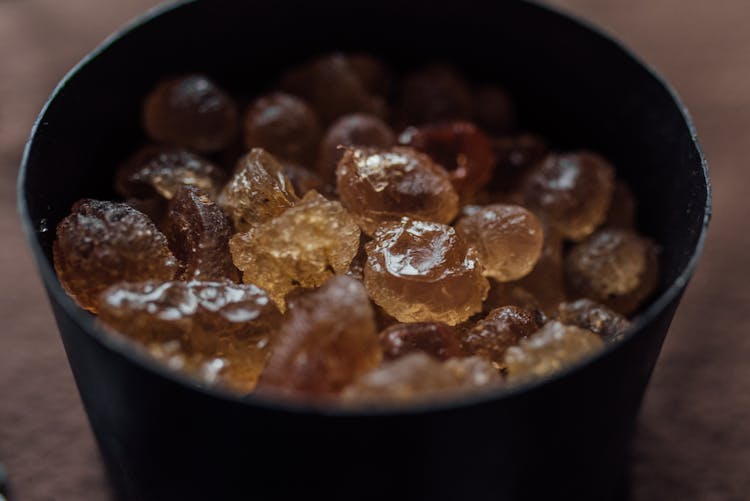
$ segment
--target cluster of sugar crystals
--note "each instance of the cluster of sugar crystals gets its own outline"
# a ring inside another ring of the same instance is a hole
[[[115,190],[126,202],[80,200],[59,224],[53,249],[54,265],[62,284],[78,304],[96,314],[107,329],[136,341],[155,359],[206,384],[236,392],[340,402],[346,405],[393,403],[448,396],[545,376],[596,353],[603,343],[621,340],[630,326],[628,319],[652,294],[658,283],[657,245],[636,232],[636,198],[606,159],[590,151],[557,152],[538,136],[516,130],[516,107],[504,88],[484,83],[473,86],[449,65],[421,67],[399,81],[386,65],[368,54],[335,54],[321,56],[290,69],[280,78],[279,87],[252,99],[236,100],[205,75],[188,75],[159,81],[143,102],[143,126],[149,141],[116,169]]]

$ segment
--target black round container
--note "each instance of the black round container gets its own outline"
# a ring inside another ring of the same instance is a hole
[[[693,270],[705,236],[710,202],[708,175],[692,126],[679,99],[656,74],[615,42],[585,24],[542,6],[519,2],[368,2],[250,2],[205,0],[155,10],[113,37],[72,71],[56,89],[36,123],[24,157],[18,185],[21,216],[54,311],[79,391],[116,489],[123,498],[143,500],[190,499],[414,499],[435,500],[608,499],[617,495],[624,484],[629,444],[640,402],[677,304]],[[591,148],[610,158],[640,198],[640,227],[661,245],[662,280],[656,297],[637,317],[629,337],[597,356],[546,381],[438,405],[365,412],[297,406],[207,391],[139,356],[133,348],[104,335],[62,290],[50,263],[55,226],[79,197],[110,197],[113,166],[142,140],[139,116],[141,98],[161,76],[185,72],[205,72],[233,91],[249,95],[269,87],[282,69],[315,53],[336,49],[369,51],[404,69],[435,59],[453,61],[475,81],[501,82],[516,96],[523,127],[543,134],[559,148]]]

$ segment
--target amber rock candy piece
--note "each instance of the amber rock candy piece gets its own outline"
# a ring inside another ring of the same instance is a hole
[[[160,282],[153,281],[121,283],[109,287],[101,293],[99,318],[109,328],[143,342],[164,342],[178,339],[187,353],[198,353],[206,355],[225,354],[230,344],[241,344],[255,341],[262,337],[268,338],[279,326],[280,314],[266,292],[253,284],[237,284],[227,281],[214,282],[193,280]]]
[[[589,235],[604,222],[611,201],[614,179],[614,167],[601,156],[588,152],[563,154],[550,154],[540,163],[535,166],[526,178],[522,189],[527,206],[540,214],[542,218],[552,223],[564,237],[578,241]]]
[[[305,98],[313,107],[324,124],[330,124],[339,117],[347,114],[360,112],[381,115],[385,113],[383,100],[372,95],[367,88],[368,83],[362,80],[357,68],[353,66],[346,55],[339,53],[334,53],[317,57],[291,70],[284,75],[281,82],[281,87],[287,91]]]
[[[477,252],[449,226],[404,217],[399,221],[382,224],[375,233],[374,239],[365,246],[368,257],[364,274],[365,284],[372,299],[388,313],[402,322],[443,322],[449,325],[455,325],[467,319],[473,314],[480,311],[489,286],[482,273],[482,267]]]
[[[233,221],[237,231],[246,231],[252,227],[279,215],[292,206],[299,200],[290,181],[283,173],[283,168],[273,156],[261,148],[256,148],[240,159],[234,174],[222,191],[219,198],[219,203]]]
[[[433,65],[417,70],[406,77],[403,83],[400,100],[400,119],[404,124],[417,125],[447,120],[465,119],[471,117],[473,104],[472,96],[467,83],[454,69],[446,65]]]
[[[318,289],[298,298],[285,317],[265,370],[262,374],[260,384],[264,390],[307,394],[311,396],[336,394],[357,378],[378,366],[383,357],[375,327],[373,310],[365,289],[359,281],[345,276],[335,276]]]
[[[264,149],[282,160],[288,160],[308,164],[312,162],[316,157],[322,132],[316,113],[305,101],[293,95],[280,92],[277,92],[262,96],[253,101],[245,115],[244,124],[244,144],[249,149],[259,147]]]
[[[371,404],[392,403],[429,399],[449,396],[501,384],[501,379],[498,373],[488,362],[476,357],[451,359],[446,361],[439,361],[423,353],[409,353],[400,359],[387,362],[375,370],[361,377],[353,384],[346,388],[342,395],[342,400],[346,403],[367,403]]]
[[[440,360],[463,356],[463,351],[459,344],[457,335],[451,327],[445,324],[437,322],[425,322],[423,323],[401,323],[389,326],[379,334],[385,360],[390,360],[399,358],[413,352],[422,352]]]
[[[338,162],[344,154],[344,149],[340,146],[368,146],[380,148],[389,148],[395,144],[395,134],[388,125],[376,116],[358,113],[344,116],[333,123],[326,133],[321,144],[318,166],[318,171],[323,178],[329,181],[335,179]]]
[[[120,281],[171,280],[178,271],[178,264],[167,244],[167,239],[145,215],[127,204],[87,199],[83,199],[74,204],[69,215],[58,224],[53,250],[54,265],[62,285],[81,307],[93,312],[97,312],[99,292]]]
[[[568,325],[574,325],[586,329],[600,335],[605,340],[610,341],[619,340],[629,327],[630,323],[626,318],[605,306],[588,299],[580,299],[573,302],[561,303],[558,308],[557,319],[561,322]]]
[[[599,302],[626,316],[635,311],[654,290],[658,282],[658,267],[656,246],[652,241],[629,230],[615,229],[603,229],[572,248],[565,261],[565,273],[566,283],[573,297],[586,297]]]
[[[499,282],[490,278],[490,288],[488,295],[483,304],[483,308],[482,312],[486,315],[493,310],[505,306],[517,306],[533,313],[537,322],[541,325],[546,322],[547,318],[546,314],[543,310],[540,302],[534,294],[513,282]]]
[[[556,321],[548,323],[538,332],[520,341],[519,345],[508,348],[505,355],[504,362],[510,379],[521,379],[546,376],[591,355],[600,349],[603,345],[601,338],[592,332],[575,326],[568,326]]]
[[[157,196],[170,200],[181,186],[194,186],[205,191],[212,199],[216,198],[226,180],[226,175],[223,170],[207,160],[183,149],[168,147],[148,146],[138,151],[119,168],[116,176],[115,187],[119,194],[126,198],[148,199]]]
[[[494,135],[505,134],[509,133],[514,127],[515,119],[515,108],[509,94],[501,87],[493,85],[481,85],[474,93],[473,106],[474,110],[473,114],[475,122],[484,130]]]
[[[516,280],[530,273],[541,256],[544,237],[542,226],[536,216],[521,206],[496,204],[486,206],[474,213],[459,220],[456,226],[456,231],[477,248],[484,267],[484,274],[500,281],[509,281]]]
[[[563,266],[563,240],[559,232],[550,225],[543,223],[544,233],[544,241],[540,258],[531,272],[513,284],[526,290],[536,298],[541,309],[549,316],[553,316],[559,303],[566,300]]]
[[[488,184],[492,176],[495,160],[491,144],[487,136],[472,123],[463,121],[453,121],[407,128],[399,137],[399,142],[426,153],[436,162],[448,171],[452,182],[462,201],[471,201],[475,194]]]
[[[541,328],[536,315],[532,312],[516,306],[504,306],[491,311],[485,318],[481,320],[471,329],[465,333],[462,339],[462,346],[465,352],[471,355],[479,356],[490,361],[497,368],[501,370],[504,366],[504,354],[509,347],[517,344]]]
[[[339,202],[329,201],[315,191],[309,191],[301,202],[274,218],[247,231],[236,235],[230,240],[230,248],[235,265],[243,272],[243,280],[247,283],[254,283],[266,289],[280,308],[285,309],[284,297],[297,287],[318,287],[334,274],[345,274],[359,249],[360,239],[360,229]]]
[[[165,232],[171,249],[182,265],[180,276],[186,280],[192,279],[208,281],[227,279],[234,281],[239,281],[239,273],[232,261],[229,249],[229,240],[233,233],[231,223],[223,212],[207,194],[198,188],[187,186],[179,189],[170,202],[165,224]]]
[[[231,98],[211,80],[201,75],[190,75],[182,77],[168,79],[159,83],[146,98],[144,102],[144,127],[149,136],[156,141],[183,147],[203,153],[215,152],[228,146],[234,139],[237,134],[238,122],[238,112],[235,104]]]
[[[448,224],[455,216],[458,209],[458,198],[445,171],[427,156],[409,148],[395,147],[390,149],[366,148],[347,148],[337,168],[337,184],[342,203],[351,212],[364,232],[371,235],[381,223],[398,220],[403,216]]]

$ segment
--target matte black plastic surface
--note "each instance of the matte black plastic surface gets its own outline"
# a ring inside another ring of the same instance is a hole
[[[710,203],[707,171],[691,125],[679,101],[659,77],[613,41],[581,23],[543,7],[523,2],[373,2],[364,7],[355,2],[251,2],[204,0],[155,11],[108,41],[66,77],[41,114],[27,149],[19,182],[20,211],[51,301],[78,388],[114,484],[123,499],[147,500],[192,499],[466,500],[607,499],[619,495],[626,472],[628,446],[639,405],[676,306],[692,272],[704,238]],[[662,281],[657,298],[640,314],[630,337],[591,360],[548,381],[438,405],[362,412],[294,406],[206,391],[138,356],[132,348],[105,336],[62,290],[49,263],[55,226],[79,197],[112,197],[111,180],[115,164],[142,139],[139,116],[141,98],[160,77],[183,72],[205,72],[235,92],[251,95],[272,85],[280,70],[315,53],[337,49],[370,51],[403,69],[434,60],[454,61],[474,80],[506,84],[517,100],[524,128],[544,134],[556,147],[596,149],[613,161],[640,199],[639,224],[661,245]]]

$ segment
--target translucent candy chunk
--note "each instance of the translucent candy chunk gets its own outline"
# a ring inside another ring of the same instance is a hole
[[[600,349],[603,343],[600,337],[587,330],[553,321],[546,324],[540,331],[521,341],[518,346],[508,348],[505,354],[504,361],[510,379],[521,379],[546,376],[591,355]]]
[[[256,147],[243,157],[239,161],[234,175],[224,188],[219,198],[220,204],[233,221],[237,231],[245,231],[258,224],[277,216],[296,203],[298,198],[290,181],[283,173],[283,168],[275,158],[264,150]]]
[[[457,333],[448,325],[436,322],[426,322],[424,323],[399,323],[388,327],[379,334],[380,339],[385,359],[390,360],[398,358],[414,352],[422,352],[441,360],[463,356],[463,351],[459,344]]]
[[[226,180],[226,175],[223,170],[207,160],[184,149],[154,146],[150,146],[141,149],[128,159],[117,171],[115,186],[119,194],[126,198],[148,199],[157,196],[170,200],[181,186],[194,186],[205,191],[212,199],[216,198]]]
[[[550,222],[564,237],[574,240],[580,240],[591,234],[596,228],[604,222],[611,200],[614,180],[614,168],[601,156],[587,152],[549,155],[530,172],[523,185],[523,192],[526,204],[544,219]]]
[[[565,279],[572,296],[590,298],[626,315],[635,311],[654,290],[658,282],[658,268],[656,248],[652,241],[629,230],[613,229],[603,229],[572,248],[565,261]]]
[[[74,204],[69,215],[57,225],[57,237],[53,246],[54,265],[62,285],[80,306],[93,312],[97,312],[99,292],[120,281],[171,280],[178,271],[178,264],[167,244],[167,240],[146,215],[127,204],[87,199],[83,199]]]
[[[395,134],[385,122],[376,116],[358,113],[344,116],[335,121],[327,131],[321,144],[318,166],[318,171],[323,178],[330,181],[334,181],[336,177],[336,171],[339,161],[344,154],[344,149],[340,146],[367,146],[381,148],[389,148],[395,144]]]
[[[318,149],[321,137],[321,127],[315,112],[306,102],[296,96],[279,92],[275,92],[258,98],[251,104],[245,116],[244,123],[244,143],[247,148],[262,148],[281,159],[310,165],[317,156]]]
[[[561,322],[568,325],[574,325],[586,329],[600,335],[605,340],[610,341],[620,339],[629,327],[630,323],[626,318],[605,306],[588,299],[580,299],[576,301],[567,303],[561,303],[558,308],[557,319]]]
[[[403,215],[447,224],[456,216],[458,198],[446,172],[428,157],[409,148],[395,147],[390,149],[368,148],[352,148],[346,149],[337,169],[337,184],[342,203],[350,210],[365,233],[372,234],[381,223],[399,220]]]
[[[464,335],[462,339],[462,346],[465,352],[471,355],[476,355],[488,360],[498,369],[502,369],[504,365],[504,356],[507,349],[511,346],[515,345],[535,332],[541,327],[537,320],[537,316],[532,312],[516,306],[503,306],[492,311]]]
[[[422,353],[411,353],[399,359],[385,363],[377,369],[361,377],[344,391],[341,398],[347,403],[362,403],[377,404],[440,398],[501,384],[501,380],[497,371],[487,362],[476,357],[449,360],[442,362]]]
[[[215,152],[228,146],[236,138],[238,125],[238,111],[232,99],[211,80],[200,74],[161,81],[147,97],[144,103],[144,127],[149,136],[156,141],[183,147],[200,152]]]
[[[260,383],[264,391],[280,393],[299,393],[311,396],[336,394],[357,378],[378,366],[383,357],[375,327],[373,310],[365,289],[359,281],[346,276],[337,276],[332,278],[319,289],[301,296],[295,300],[285,318]]]
[[[486,206],[459,220],[456,226],[456,231],[478,250],[483,264],[485,275],[501,281],[509,281],[516,280],[530,273],[541,256],[544,237],[542,226],[534,214],[520,206],[496,204]]]
[[[463,202],[468,202],[490,181],[495,163],[495,158],[491,143],[485,134],[470,122],[458,121],[424,125],[406,129],[399,137],[399,143],[413,147],[427,154],[436,162],[448,171],[452,182],[459,196]]]
[[[482,274],[482,266],[475,250],[449,226],[416,220],[404,217],[400,221],[384,224],[375,232],[374,239],[365,246],[368,257],[364,273],[365,284],[372,299],[388,313],[402,322],[443,322],[454,326],[479,311],[490,287]]]
[[[254,283],[266,289],[280,308],[284,309],[284,297],[297,287],[318,287],[333,275],[346,273],[359,248],[361,231],[352,218],[338,202],[329,201],[315,191],[309,191],[299,203],[276,217],[256,226],[247,232],[235,235],[230,242],[230,248],[235,265],[243,272],[243,280],[247,283]]]
[[[229,249],[229,240],[233,233],[231,223],[215,202],[204,192],[198,188],[186,186],[179,189],[170,203],[165,223],[165,231],[170,247],[182,265],[180,276],[186,280],[194,279],[208,281],[228,279],[234,281],[239,281],[239,273],[232,261]]]

